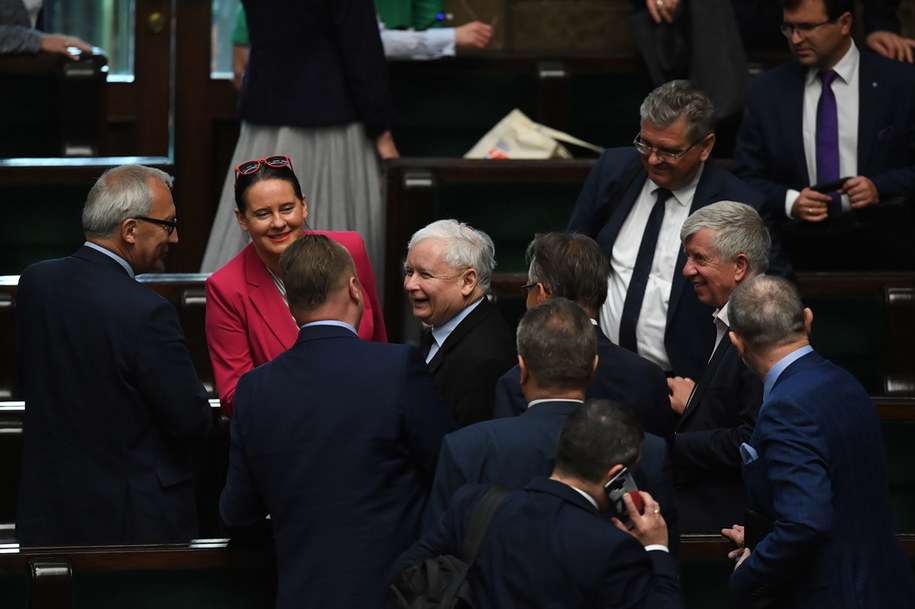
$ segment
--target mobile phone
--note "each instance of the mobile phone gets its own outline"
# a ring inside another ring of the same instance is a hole
[[[841,188],[850,178],[850,177],[839,178],[839,179],[810,186],[810,189],[822,193],[827,193],[835,191]]]
[[[619,519],[628,529],[632,529],[634,525],[629,517],[623,498],[626,493],[632,493],[632,497],[639,511],[644,510],[644,505],[630,471],[624,467],[604,485],[604,489],[607,494],[610,505],[610,510],[611,514]]]

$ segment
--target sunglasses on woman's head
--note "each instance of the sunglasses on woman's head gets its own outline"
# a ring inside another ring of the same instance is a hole
[[[264,165],[275,168],[288,167],[292,171],[292,166],[290,158],[284,155],[273,155],[265,158],[247,161],[241,164],[235,168],[235,181],[237,181],[240,175],[249,175],[257,172]]]

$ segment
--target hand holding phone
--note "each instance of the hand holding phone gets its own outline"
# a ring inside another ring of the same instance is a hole
[[[810,189],[822,193],[829,193],[838,190],[843,187],[850,177],[845,177],[835,180],[821,183],[810,186]]]
[[[607,495],[609,501],[611,514],[617,518],[630,530],[635,526],[629,517],[623,498],[625,494],[629,493],[640,513],[644,511],[644,503],[636,485],[628,468],[624,467],[604,485],[604,489]]]

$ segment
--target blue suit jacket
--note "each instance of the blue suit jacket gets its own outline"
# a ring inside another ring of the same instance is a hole
[[[792,363],[780,376],[759,412],[756,428],[749,443],[759,456],[743,466],[750,507],[774,524],[773,531],[760,541],[746,561],[731,574],[731,585],[742,597],[755,598],[775,597],[778,608],[837,609],[868,607],[915,607],[915,584],[910,566],[894,534],[887,487],[885,455],[878,415],[866,392],[850,374],[812,352]]]
[[[657,365],[611,342],[596,325],[598,365],[586,394],[586,398],[604,398],[616,401],[631,409],[638,417],[645,431],[668,440],[672,437],[674,419],[672,414],[665,375]],[[527,410],[527,402],[520,387],[520,367],[516,365],[501,377],[496,385],[494,418],[516,416]]]
[[[17,296],[18,352],[26,406],[21,478],[18,499],[16,537],[25,545],[73,543],[156,542],[189,540],[197,534],[191,447],[212,428],[212,413],[188,352],[174,305],[133,279],[117,261],[85,245],[70,257],[33,264],[21,274]]]
[[[513,488],[521,488],[533,478],[551,474],[561,430],[567,418],[579,406],[578,402],[553,401],[536,404],[519,416],[483,422],[464,428],[446,436],[443,442],[435,475],[432,494],[423,527],[427,531],[446,510],[453,495],[461,485],[476,483],[497,484]],[[639,488],[650,493],[660,503],[670,534],[671,551],[677,555],[679,530],[674,496],[673,479],[665,440],[646,433],[640,464],[634,469],[634,478]]]
[[[746,500],[741,474],[740,445],[748,440],[753,430],[763,391],[761,380],[743,362],[729,339],[725,335],[698,380],[687,408],[677,423],[673,447],[673,459],[681,530],[685,532],[719,533],[721,529],[743,521]]]
[[[592,505],[574,489],[560,482],[537,477],[522,489],[506,495],[493,517],[476,561],[468,575],[481,609],[562,607],[577,608],[668,607],[672,609],[683,606],[676,578],[676,563],[669,554],[661,551],[646,552],[635,538],[621,531],[600,516]],[[472,511],[488,487],[473,484],[460,490],[444,516],[425,536],[396,562],[393,573],[398,573],[407,566],[441,554],[460,554]]]
[[[785,197],[787,189],[801,190],[815,182],[807,173],[802,132],[803,96],[807,68],[792,60],[752,80],[748,101],[738,135],[735,153],[735,173],[765,195],[767,203],[775,219],[786,220]],[[915,192],[915,66],[884,58],[869,52],[861,52],[859,76],[858,174],[871,178],[883,199],[902,196],[912,197]]]
[[[257,526],[269,513],[274,533],[278,571],[277,607],[342,608],[382,606],[387,571],[397,556],[416,540],[443,434],[455,429],[422,359],[413,347],[363,341],[347,329],[333,326],[310,326],[302,329],[294,347],[240,378],[235,397],[236,414],[232,420],[229,474],[220,501],[220,515],[229,527]]]
[[[629,214],[647,177],[641,166],[640,156],[634,148],[614,148],[605,151],[589,174],[573,210],[567,231],[589,235],[599,243],[608,259],[623,223]],[[674,271],[668,308],[665,347],[674,372],[678,375],[697,378],[703,369],[714,344],[715,329],[708,321],[714,309],[696,299],[692,286],[681,273],[686,260],[681,250]],[[711,159],[706,162],[693,199],[690,213],[709,204],[724,200],[731,200],[750,204],[766,218],[762,195],[721,168]],[[790,269],[777,243],[774,242],[769,272],[782,276],[790,276]],[[635,177],[615,207],[607,209],[615,192],[624,186],[626,178],[634,172]],[[605,224],[600,223],[603,217],[610,217]]]

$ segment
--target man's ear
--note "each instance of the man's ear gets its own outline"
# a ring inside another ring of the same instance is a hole
[[[530,288],[534,293],[535,304],[539,304],[547,300],[551,297],[551,291],[541,282],[537,282],[534,286]]]
[[[747,276],[749,269],[749,259],[747,255],[743,253],[739,253],[734,261],[735,267],[735,273],[734,280],[738,283],[748,278]]]
[[[530,373],[522,356],[518,354],[517,358],[520,371],[520,384],[523,386],[527,381],[529,379]]]
[[[478,275],[476,269],[469,268],[464,271],[461,278],[461,291],[464,296],[467,296],[473,293],[477,286],[478,282]]]
[[[804,318],[805,330],[809,340],[812,332],[812,325],[814,317],[811,308],[804,308]]]
[[[700,156],[700,160],[704,162],[710,157],[716,140],[716,135],[713,133],[707,135],[701,145],[702,146]]]
[[[745,357],[746,345],[745,341],[738,334],[733,331],[729,331],[728,335],[732,343],[735,347],[741,357]]]
[[[354,304],[358,305],[363,301],[363,296],[361,292],[361,288],[357,277],[351,276],[349,280],[348,285],[349,296],[351,300]]]
[[[138,229],[138,221],[132,218],[128,218],[123,220],[119,227],[119,233],[122,240],[127,243],[136,243],[136,233]]]

